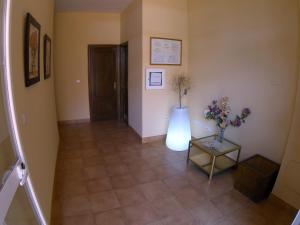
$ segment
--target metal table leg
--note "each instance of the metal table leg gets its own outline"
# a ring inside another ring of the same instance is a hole
[[[215,164],[216,158],[216,156],[213,156],[212,165],[211,166],[211,170],[209,176],[209,181],[211,181],[213,176]]]
[[[189,160],[190,150],[192,145],[191,141],[189,141],[189,145],[188,152],[187,159],[186,163],[188,164]]]
[[[241,150],[241,148],[239,148],[238,151],[237,160],[236,158],[236,163],[235,167],[237,168],[239,163],[240,154]]]

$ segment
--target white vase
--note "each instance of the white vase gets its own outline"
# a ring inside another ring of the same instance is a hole
[[[189,146],[189,142],[191,139],[191,133],[189,115],[188,108],[186,107],[181,108],[177,107],[174,107],[172,111],[171,116],[169,121],[169,125],[167,135],[166,144],[169,149],[176,151],[183,151],[187,150]]]

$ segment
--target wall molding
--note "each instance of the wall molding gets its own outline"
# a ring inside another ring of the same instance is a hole
[[[166,134],[164,135],[153,136],[145,137],[141,138],[141,141],[143,144],[148,143],[159,141],[164,141],[166,138]]]
[[[58,121],[58,125],[69,125],[80,124],[89,123],[91,122],[89,118],[88,119],[84,119],[72,120],[66,120]]]
[[[165,140],[167,135],[166,134],[162,135],[154,136],[145,137],[141,137],[141,135],[136,132],[130,125],[128,125],[130,128],[132,130],[139,140],[139,142],[143,144],[159,141],[163,141]],[[90,119],[80,119],[76,120],[66,120],[58,121],[58,125],[71,125],[82,124],[91,123]]]
[[[137,137],[140,143],[142,143],[142,138],[138,132],[131,126],[128,124],[128,126]]]

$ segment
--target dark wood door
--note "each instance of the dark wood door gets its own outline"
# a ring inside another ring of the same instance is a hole
[[[89,46],[89,85],[90,111],[91,121],[111,120],[115,120],[118,116],[117,97],[117,68],[118,46]]]

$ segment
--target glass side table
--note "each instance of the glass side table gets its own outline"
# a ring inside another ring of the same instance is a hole
[[[191,140],[189,144],[188,154],[187,159],[187,164],[190,160],[195,164],[209,176],[209,180],[211,180],[213,176],[223,171],[238,165],[240,156],[241,146],[229,140],[224,138],[223,142],[217,141],[217,135],[214,135],[206,137]]]

